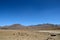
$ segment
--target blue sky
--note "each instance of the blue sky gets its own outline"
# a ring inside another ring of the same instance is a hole
[[[28,25],[32,25],[44,23],[51,23],[56,24],[60,24],[60,0],[0,0],[0,25],[4,25],[17,24]]]

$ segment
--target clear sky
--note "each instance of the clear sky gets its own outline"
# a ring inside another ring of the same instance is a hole
[[[4,25],[17,24],[30,25],[32,25],[44,23],[49,23],[60,24],[60,0],[0,0],[0,25]]]

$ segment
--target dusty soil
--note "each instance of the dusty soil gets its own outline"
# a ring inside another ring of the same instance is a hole
[[[34,31],[22,30],[0,30],[0,40],[60,40],[60,34],[51,33],[47,32],[40,32]],[[47,30],[46,29],[46,31],[47,31]],[[51,29],[51,31],[52,31],[52,30]],[[59,30],[59,32],[60,32],[60,31]]]

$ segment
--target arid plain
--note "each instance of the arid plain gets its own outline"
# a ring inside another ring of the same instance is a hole
[[[55,27],[55,24],[54,26],[48,25],[44,24],[46,25],[38,26],[36,26],[32,27],[34,26],[28,27],[24,27],[20,25],[14,24],[16,25],[13,25],[9,27],[4,27],[0,28],[0,40],[60,40],[60,27]]]
[[[0,30],[0,40],[60,40],[60,34],[59,33],[55,33],[43,32],[32,31],[26,30]],[[60,32],[59,30],[56,31],[59,31]],[[44,31],[45,31],[45,30],[44,29]],[[52,31],[52,30],[51,29],[51,31]],[[54,29],[54,31],[55,31],[55,30]]]

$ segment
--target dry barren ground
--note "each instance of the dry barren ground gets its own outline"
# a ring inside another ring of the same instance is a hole
[[[58,34],[46,32],[39,32],[33,31],[21,30],[0,30],[0,40],[60,40],[60,34],[58,32]],[[46,31],[47,31],[47,30],[46,29]],[[58,30],[57,29],[57,31],[58,31]],[[60,31],[59,30],[59,32],[60,32]]]

